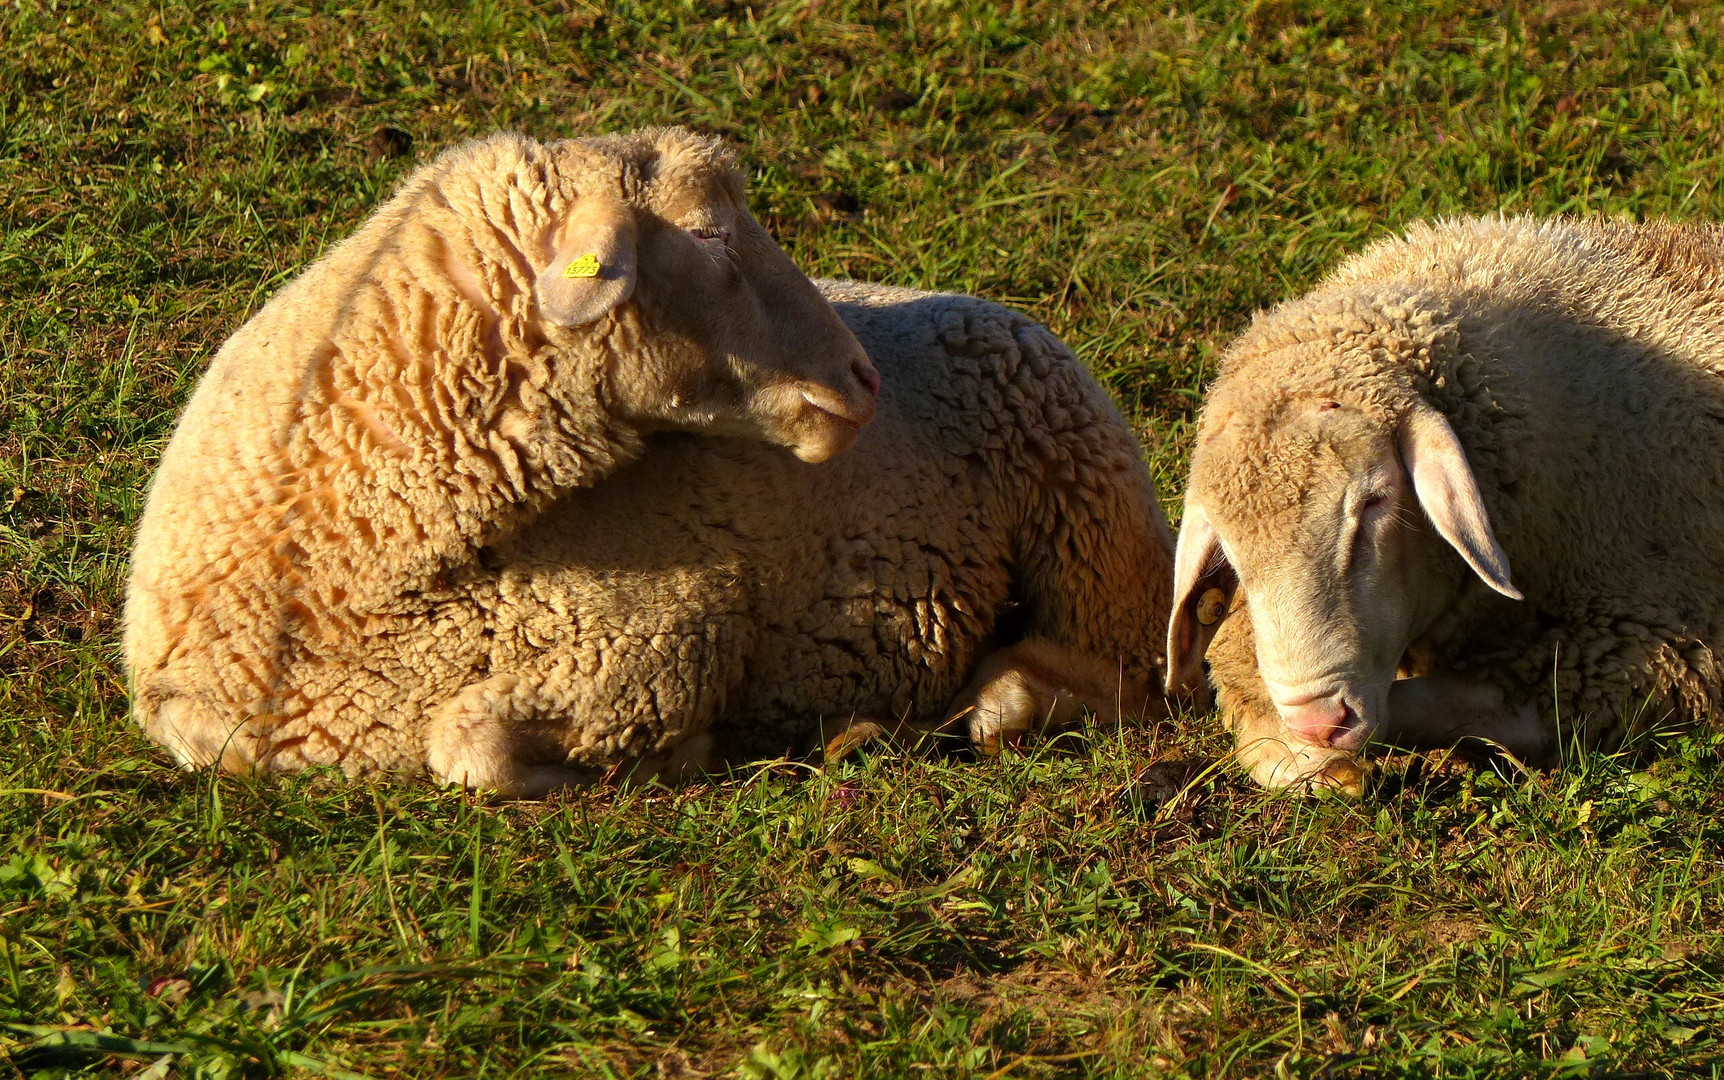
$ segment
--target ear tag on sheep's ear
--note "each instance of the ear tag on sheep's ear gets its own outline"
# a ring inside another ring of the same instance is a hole
[[[579,200],[561,223],[548,261],[534,284],[539,311],[546,321],[565,327],[587,326],[608,315],[632,297],[636,279],[636,228],[632,210],[617,198],[595,193]]]
[[[1196,607],[1196,614],[1199,622],[1205,626],[1214,626],[1226,612],[1228,594],[1220,588],[1211,588],[1202,595]]]
[[[563,272],[563,277],[568,279],[595,278],[599,276],[602,266],[597,256],[589,253],[581,256],[568,264]]]

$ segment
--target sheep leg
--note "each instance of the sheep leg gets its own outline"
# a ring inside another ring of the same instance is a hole
[[[657,783],[671,787],[697,782],[725,764],[712,732],[702,731],[688,736],[667,750],[631,759],[621,764],[608,778],[617,782],[631,784]]]
[[[1223,721],[1235,735],[1235,760],[1248,772],[1254,782],[1267,789],[1291,788],[1311,792],[1328,790],[1357,796],[1363,792],[1366,770],[1364,763],[1350,752],[1327,747],[1319,747],[1289,738],[1282,721],[1265,693],[1260,698],[1224,691],[1220,693]]]
[[[1032,638],[995,652],[984,660],[973,680],[953,705],[948,726],[963,723],[975,748],[989,757],[1033,734],[1073,726],[1084,707],[1100,718],[1116,720],[1146,715],[1162,698],[1112,664],[1077,652],[1045,639]]]
[[[924,745],[924,740],[944,733],[949,725],[943,722],[922,722],[907,720],[879,720],[855,715],[834,734],[826,738],[819,752],[819,760],[823,763],[833,763],[844,759],[868,743]]]
[[[1379,741],[1408,749],[1437,749],[1450,747],[1470,737],[1492,743],[1523,762],[1540,765],[1552,755],[1552,742],[1532,705],[1513,705],[1498,686],[1446,673],[1436,673],[1395,682],[1391,687],[1386,721],[1374,737]]]
[[[600,770],[573,768],[566,764],[566,754],[543,710],[537,683],[513,674],[501,674],[468,686],[447,702],[430,721],[425,732],[426,761],[431,774],[442,784],[494,790],[515,797],[538,798],[557,788],[593,784],[604,777]]]
[[[668,783],[684,782],[707,769],[714,758],[712,737],[707,731],[692,735],[670,749],[626,760],[610,770],[569,765],[567,747],[559,736],[568,729],[570,704],[545,688],[551,679],[504,674],[465,687],[432,718],[425,732],[426,762],[431,773],[441,783],[496,791],[516,798],[538,798],[563,787],[588,786],[607,780],[635,783],[658,781]]]
[[[1224,621],[1208,652],[1221,719],[1235,737],[1234,758],[1262,788],[1338,792],[1356,796],[1363,793],[1367,765],[1351,752],[1318,746],[1290,738],[1257,669],[1253,634],[1250,619],[1241,613]]]
[[[176,696],[163,701],[152,711],[143,714],[146,734],[154,741],[168,748],[183,768],[194,769],[219,763],[224,770],[235,773],[247,772],[257,761],[259,740],[247,730],[244,718],[231,716],[191,697]]]

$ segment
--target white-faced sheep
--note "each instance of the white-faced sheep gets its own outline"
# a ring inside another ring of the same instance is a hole
[[[1417,227],[1354,258],[1312,294],[1263,314],[1231,349],[1202,412],[1179,542],[1167,671],[1170,688],[1198,681],[1206,646],[1219,702],[1251,774],[1264,785],[1329,785],[1356,791],[1363,774],[1357,753],[1372,741],[1420,749],[1486,739],[1525,759],[1548,759],[1571,731],[1588,744],[1609,747],[1637,725],[1705,722],[1724,694],[1724,526],[1724,229],[1487,218]]]
[[[168,446],[140,525],[127,604],[126,651],[138,720],[185,764],[277,772],[333,764],[351,775],[424,770],[442,780],[529,796],[625,767],[663,773],[707,763],[713,732],[861,719],[929,721],[965,705],[977,739],[1008,737],[1078,699],[1140,705],[1160,648],[1149,637],[1166,611],[1171,543],[1129,430],[1069,352],[1034,323],[975,300],[828,284],[855,335],[749,215],[739,174],[721,146],[683,131],[545,143],[504,135],[454,149],[420,171],[350,239],[285,289],[220,350]],[[874,423],[879,378],[856,334],[891,380]]]

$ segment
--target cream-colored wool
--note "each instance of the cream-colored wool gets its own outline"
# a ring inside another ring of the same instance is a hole
[[[714,732],[730,742],[764,729],[812,733],[860,717],[929,721],[974,701],[976,738],[1008,737],[1037,718],[995,707],[995,686],[1051,652],[1065,669],[1044,686],[1095,699],[1097,670],[1116,671],[1130,708],[1155,670],[1172,547],[1130,432],[1072,355],[1037,325],[978,300],[824,283],[844,322],[749,218],[735,169],[717,145],[680,131],[547,144],[503,136],[455,149],[421,171],[353,237],[276,297],[218,354],[166,451],[139,533],[128,600],[126,644],[138,720],[185,763],[279,772],[332,764],[352,775],[429,770],[442,780],[532,795],[626,766],[673,774],[710,761]],[[990,677],[965,687],[1005,630],[1032,640],[995,653]],[[607,270],[597,281],[562,274],[585,254],[597,254]],[[874,375],[857,336],[885,374],[875,418]]]
[[[1273,785],[1314,779],[1354,788],[1359,767],[1341,733],[1330,746],[1288,736],[1313,708],[1386,701],[1378,737],[1421,746],[1481,735],[1538,758],[1573,730],[1606,747],[1622,737],[1624,719],[1698,723],[1716,716],[1724,683],[1717,652],[1724,626],[1724,352],[1724,229],[1485,218],[1417,227],[1352,259],[1316,291],[1262,315],[1231,349],[1207,400],[1194,453],[1170,660],[1173,686],[1188,681],[1215,626],[1196,619],[1201,596],[1245,579],[1207,655],[1220,704],[1254,776]],[[1408,431],[1443,432],[1442,418],[1465,456],[1449,487],[1419,482]],[[1355,686],[1351,675],[1373,649],[1381,653],[1383,688]],[[1365,542],[1394,557],[1362,582],[1353,567]],[[1278,695],[1265,685],[1265,662],[1299,672]],[[1363,495],[1362,476],[1387,500],[1387,519]],[[1467,464],[1483,517],[1468,509]],[[1200,551],[1202,531],[1219,541]]]

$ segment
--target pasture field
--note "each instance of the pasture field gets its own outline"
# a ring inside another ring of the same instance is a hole
[[[1360,802],[1265,795],[1228,770],[1213,720],[1056,741],[998,761],[923,761],[880,750],[828,770],[770,763],[688,790],[589,791],[526,805],[406,783],[372,786],[181,775],[130,726],[118,652],[119,595],[143,490],[179,407],[220,340],[432,153],[464,137],[508,126],[546,137],[674,121],[725,134],[747,154],[757,213],[809,272],[980,294],[1023,308],[1068,339],[1137,424],[1173,511],[1189,423],[1214,356],[1254,309],[1309,286],[1346,254],[1420,216],[1488,211],[1718,218],[1724,138],[1724,9],[1714,5],[1222,2],[1158,5],[1136,0],[568,0],[330,5],[290,0],[157,5],[14,0],[0,5],[0,1075],[382,1077],[1719,1076],[1724,1070],[1724,776],[1717,735],[1669,739],[1657,755],[1578,755],[1555,773],[1475,772],[1436,758],[1393,760]]]

